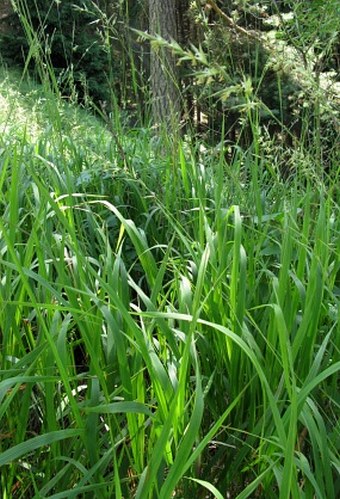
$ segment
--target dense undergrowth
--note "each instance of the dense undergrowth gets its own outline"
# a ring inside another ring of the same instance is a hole
[[[1,79],[0,196],[0,335],[0,441],[1,493],[3,498],[101,498],[196,497],[335,498],[340,494],[339,356],[340,236],[338,165],[331,165],[328,175],[297,145],[294,154],[294,176],[282,179],[280,152],[257,139],[247,151],[236,151],[230,164],[222,154],[186,139],[159,148],[149,129],[124,130],[117,114],[110,132],[91,115],[69,106],[29,82],[17,87],[17,76],[3,72]]]

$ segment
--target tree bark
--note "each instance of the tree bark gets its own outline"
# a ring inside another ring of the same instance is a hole
[[[178,85],[177,71],[175,58],[169,49],[151,43],[150,66],[152,109],[152,115],[154,123],[157,127],[165,127],[168,132],[174,132],[179,128],[180,105],[180,95]],[[150,33],[153,36],[159,35],[164,39],[168,41],[177,40],[176,13],[175,4],[175,0],[149,0],[149,11]]]

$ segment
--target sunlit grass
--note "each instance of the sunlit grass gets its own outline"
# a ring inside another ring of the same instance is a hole
[[[214,496],[285,498],[336,498],[340,493],[339,465],[339,409],[338,388],[340,329],[339,313],[340,280],[339,193],[336,179],[327,186],[313,175],[282,181],[273,158],[258,158],[251,150],[235,157],[233,164],[185,142],[167,155],[155,153],[148,129],[113,136],[96,119],[40,92],[38,86],[23,96],[15,86],[11,92],[7,82],[0,92],[6,103],[1,112],[8,131],[1,137],[0,176],[0,328],[1,334],[0,377],[0,485],[3,497],[117,497],[187,497],[209,491]]]

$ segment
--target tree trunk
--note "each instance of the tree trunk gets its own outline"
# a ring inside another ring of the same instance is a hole
[[[180,95],[178,85],[176,62],[174,57],[170,50],[151,43],[150,69],[151,85],[152,113],[154,124],[158,127],[165,127],[168,132],[174,132],[179,128],[180,105]],[[158,35],[168,41],[177,40],[176,15],[175,0],[149,0],[149,11],[150,33],[152,36]]]

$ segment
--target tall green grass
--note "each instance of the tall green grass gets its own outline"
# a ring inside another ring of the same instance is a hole
[[[0,237],[0,329],[1,333],[0,410],[0,483],[2,498],[157,497],[209,497],[324,498],[336,498],[339,494],[339,404],[338,387],[340,330],[339,311],[339,191],[335,180],[327,185],[313,175],[284,182],[276,173],[275,158],[261,153],[260,144],[255,144],[256,156],[251,150],[235,157],[231,165],[185,141],[167,155],[156,155],[149,130],[122,131],[114,138],[95,118],[66,106],[38,87],[26,86],[24,97],[7,76],[0,91],[3,100],[0,169],[1,204]],[[302,172],[312,171],[313,163],[301,165]]]

